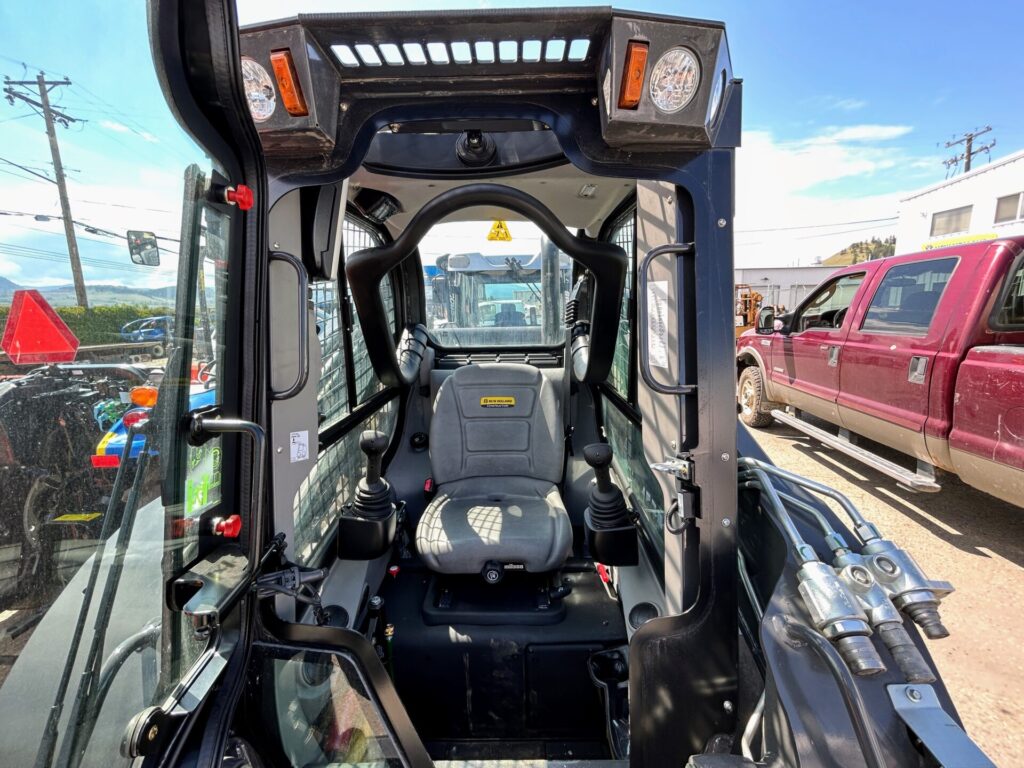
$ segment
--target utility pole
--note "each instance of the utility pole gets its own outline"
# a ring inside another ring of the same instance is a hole
[[[45,121],[55,174],[55,181],[57,185],[73,280],[78,305],[88,309],[87,295],[66,185],[66,180],[61,159],[55,128],[55,119],[66,127],[77,120],[52,107],[49,100],[49,92],[51,88],[72,84],[69,79],[54,81],[47,80],[44,73],[40,72],[35,80],[15,81],[5,78],[5,92],[8,102],[13,105],[15,97],[40,110]],[[17,88],[35,85],[38,90],[39,98],[37,101]]]
[[[974,150],[974,139],[991,131],[991,126],[987,126],[980,130],[963,134],[959,140],[946,142],[945,146],[947,149],[961,144],[965,144],[965,151],[946,160],[943,164],[948,168],[957,166],[963,160],[965,173],[971,170],[973,156],[988,151],[996,145],[996,139]]]

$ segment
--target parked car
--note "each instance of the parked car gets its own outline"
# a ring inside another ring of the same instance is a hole
[[[1008,502],[1024,505],[1024,239],[1016,237],[870,261],[839,270],[806,298],[794,312],[776,317],[770,309],[761,310],[756,327],[737,340],[738,394],[741,420],[750,427],[764,427],[776,418],[888,474],[913,490],[939,491],[935,468],[956,474],[965,482]],[[916,472],[899,466],[856,444],[858,434],[898,450],[917,460]],[[800,414],[810,414],[840,427],[838,436],[806,422]]]
[[[154,344],[154,354],[163,354],[167,345],[173,337],[173,316],[153,316],[132,321],[121,327],[120,335],[124,341],[138,343],[149,342]]]

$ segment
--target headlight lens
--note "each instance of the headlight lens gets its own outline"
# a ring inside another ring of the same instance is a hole
[[[669,50],[659,58],[652,72],[649,85],[651,100],[660,111],[671,114],[680,111],[690,103],[697,91],[701,75],[699,62],[696,57],[688,48],[676,47]]]
[[[247,57],[243,57],[241,62],[244,88],[250,111],[254,121],[258,123],[264,122],[272,116],[276,107],[276,95],[273,83],[267,70],[256,61]]]

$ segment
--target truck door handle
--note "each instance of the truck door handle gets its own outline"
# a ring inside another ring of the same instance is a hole
[[[913,356],[910,361],[907,380],[911,383],[918,384],[924,384],[925,380],[928,363],[928,358],[924,356]]]
[[[827,362],[829,367],[835,367],[838,365],[840,346],[838,345],[827,345]]]

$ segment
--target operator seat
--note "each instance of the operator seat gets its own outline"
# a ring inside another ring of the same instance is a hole
[[[416,548],[429,569],[445,574],[479,574],[490,561],[532,572],[553,571],[563,564],[572,547],[571,523],[557,487],[563,473],[564,427],[554,386],[536,367],[523,364],[486,363],[461,366],[442,383],[436,398],[430,428],[430,458],[437,494],[421,516],[416,533]]]

